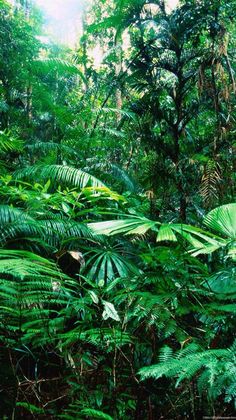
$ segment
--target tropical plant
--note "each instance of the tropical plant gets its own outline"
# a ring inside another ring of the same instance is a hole
[[[235,260],[236,256],[235,153],[234,127],[235,115],[235,1],[184,0],[171,10],[167,1],[130,0],[93,0],[82,13],[81,34],[75,48],[56,44],[45,31],[42,14],[35,4],[28,0],[0,1],[0,335],[1,419],[122,419],[167,419],[215,417],[233,417],[235,412]]]

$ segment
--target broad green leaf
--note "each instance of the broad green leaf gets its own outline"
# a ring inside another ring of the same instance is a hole
[[[113,304],[109,302],[103,300],[104,310],[102,315],[105,320],[109,318],[110,318],[116,321],[120,321],[120,318]]]

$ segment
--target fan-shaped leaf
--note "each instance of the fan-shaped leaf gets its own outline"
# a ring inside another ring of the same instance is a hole
[[[218,207],[214,209],[209,213],[207,215],[204,220],[204,224],[209,228],[216,232],[222,234],[228,238],[235,239],[236,241],[236,203],[231,203]]]
[[[88,225],[95,232],[99,234],[109,235],[109,236],[123,233],[124,234],[135,234],[142,235],[155,226],[156,222],[150,220],[145,218],[139,217],[131,217],[126,219],[114,220],[96,223],[92,223]]]

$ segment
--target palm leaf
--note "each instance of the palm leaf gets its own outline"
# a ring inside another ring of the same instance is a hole
[[[135,216],[124,219],[107,221],[104,222],[92,223],[88,225],[92,230],[98,234],[102,234],[111,236],[119,234],[132,234],[143,235],[149,230],[156,226],[156,222],[155,222],[143,217],[133,217]]]
[[[39,165],[37,166],[33,166],[17,171],[14,175],[16,179],[25,179],[46,180],[50,179],[56,183],[62,184],[71,187],[76,187],[83,188],[89,186],[99,187],[103,187],[105,185],[95,177],[87,173],[82,170],[71,167],[64,165]]]
[[[227,299],[231,298],[235,298],[236,292],[236,270],[234,266],[233,268],[229,268],[213,274],[208,278],[206,282],[204,282],[204,286],[209,290],[209,289],[218,295],[221,295],[218,297],[225,297],[225,295],[227,295]],[[221,307],[220,305],[219,310]]]
[[[173,230],[172,230],[170,225],[162,224],[158,232],[157,238],[157,242],[164,241],[177,241],[176,235],[174,234]]]
[[[204,224],[209,228],[216,232],[221,234],[228,238],[236,240],[236,203],[231,203],[218,207],[214,209],[208,213],[204,220]]]
[[[60,75],[64,76],[65,73],[72,75],[78,75],[85,83],[85,79],[83,73],[79,70],[78,66],[74,63],[63,60],[59,58],[50,58],[48,59],[40,59],[34,60],[31,64],[31,69],[33,69],[34,73],[37,74],[41,74],[46,75],[50,73],[54,74],[56,71],[58,75]]]
[[[5,205],[1,205],[0,208],[0,236],[2,244],[4,244],[11,239],[21,238],[35,238],[35,240],[41,236],[42,238],[42,230],[40,225],[37,221],[22,210],[17,208]]]
[[[4,131],[0,131],[0,150],[1,154],[3,151],[4,153],[13,151],[17,151],[19,152],[23,150],[23,148],[24,142],[16,137],[15,137],[9,132]]]
[[[110,248],[106,249],[94,249],[88,252],[87,255],[89,257],[86,263],[87,270],[86,271],[87,278],[91,278],[97,282],[101,280],[105,282],[110,281],[117,277],[123,278],[127,277],[131,275],[136,275],[140,274],[140,270],[130,261],[119,252],[115,249]]]

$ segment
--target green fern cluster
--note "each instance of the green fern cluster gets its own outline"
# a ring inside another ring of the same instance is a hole
[[[233,401],[236,405],[236,342],[228,349],[208,350],[204,351],[195,344],[189,345],[175,354],[170,347],[164,347],[160,352],[159,358],[160,364],[142,368],[139,372],[143,381],[144,380],[151,377],[157,379],[163,376],[174,379],[176,383],[176,387],[179,387],[182,381],[190,381],[196,379],[200,393],[207,393],[210,398],[215,399],[221,395],[225,395],[225,402],[229,402]]]
[[[59,271],[55,263],[51,262],[46,259],[27,251],[0,250],[0,298],[1,320],[1,334],[0,339],[5,345],[10,346],[17,343],[20,345],[27,344],[30,336],[32,343],[36,340],[38,335],[50,334],[50,316],[57,316],[56,306],[66,304],[68,293],[70,293],[70,287],[66,285],[67,278],[63,273]]]

